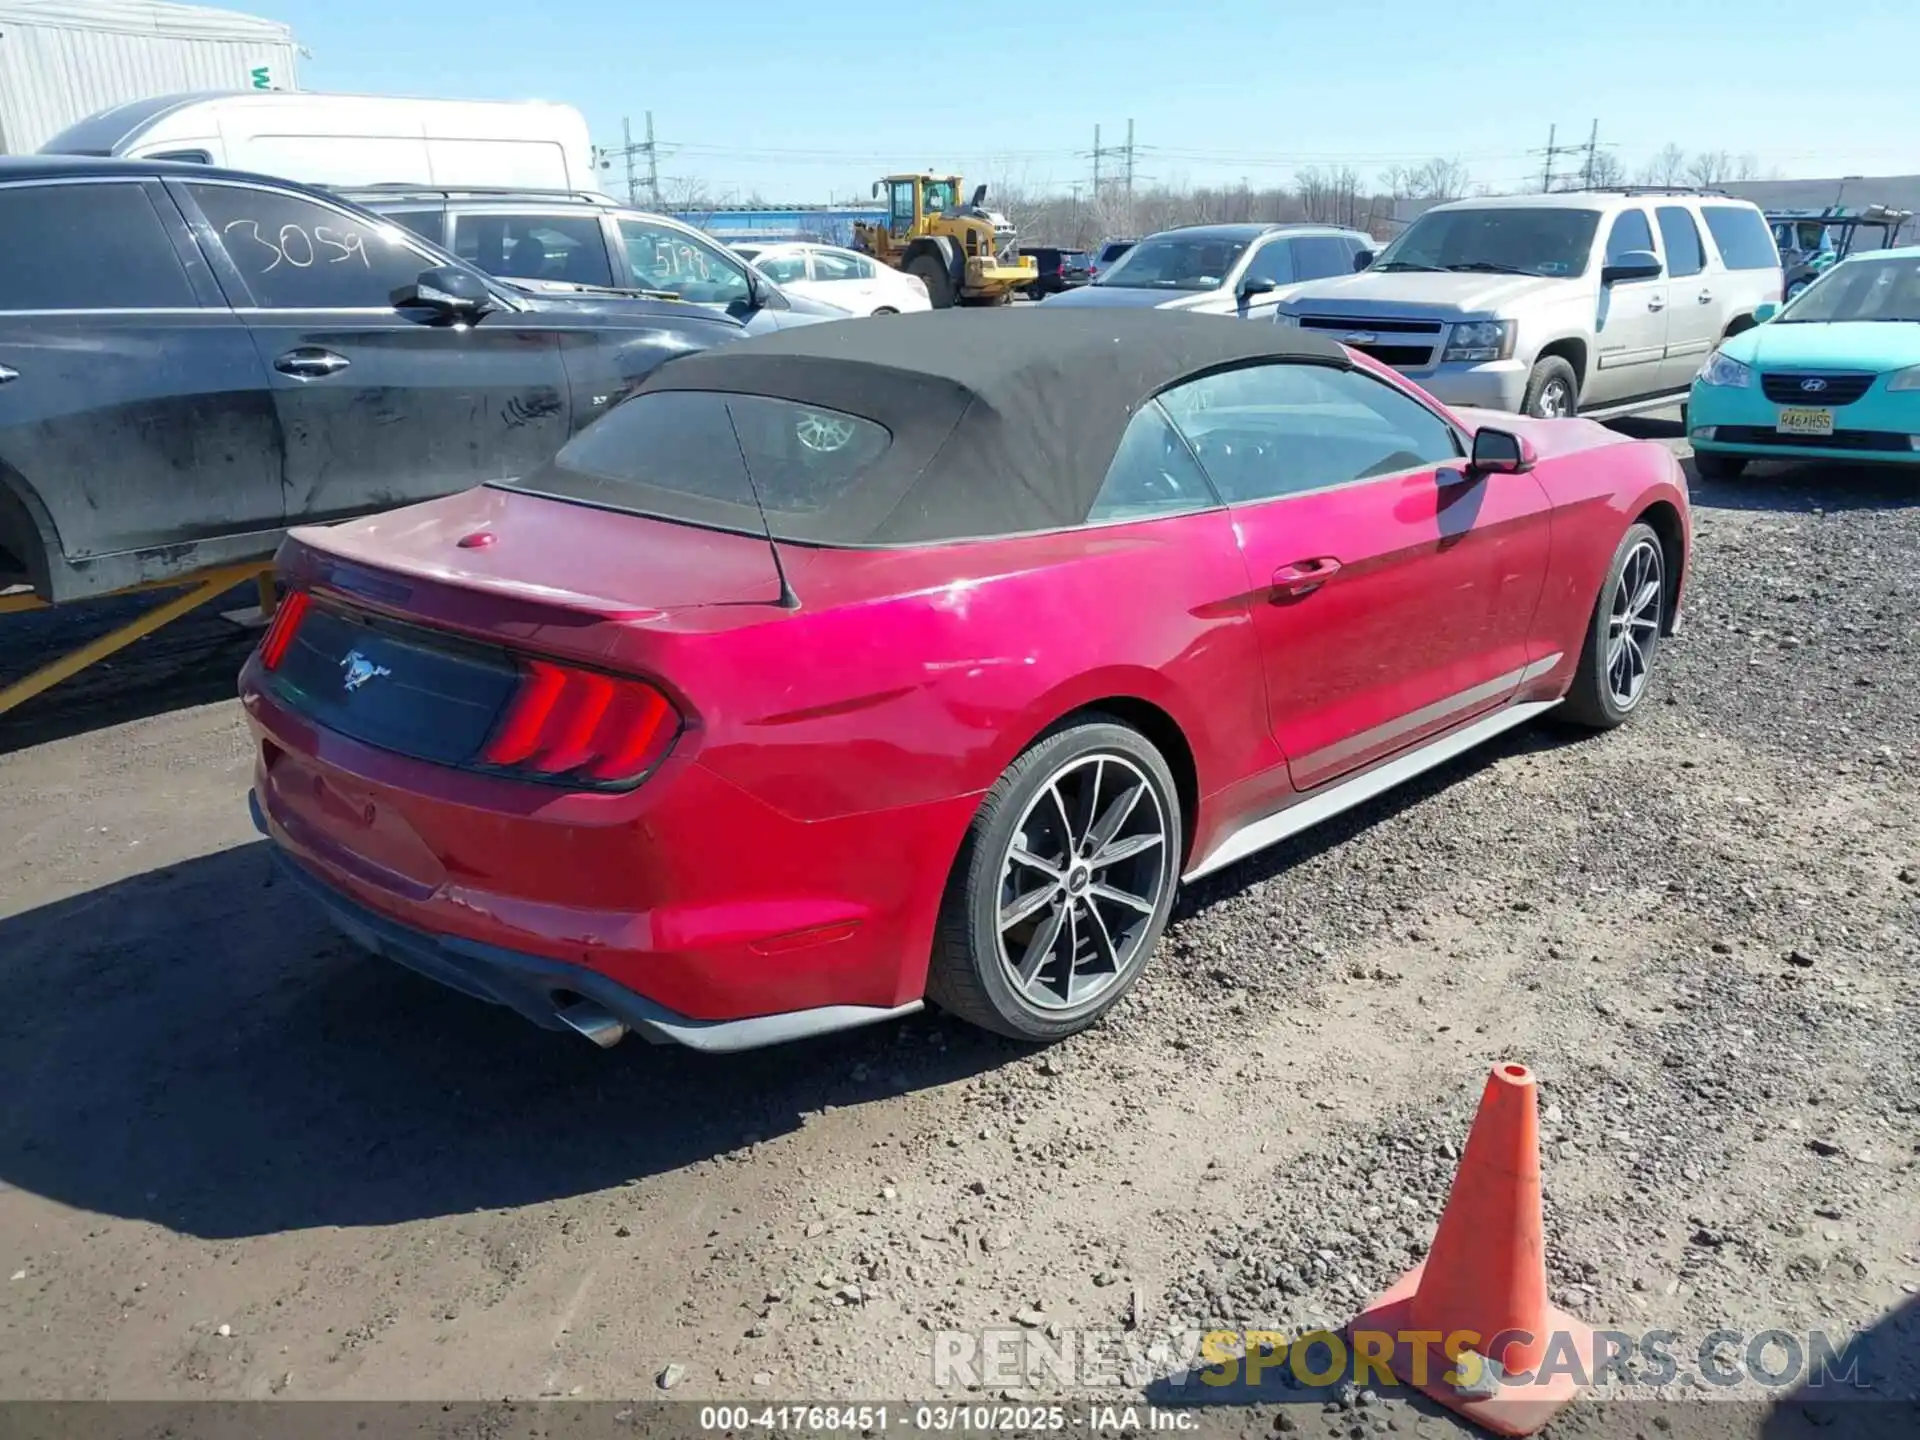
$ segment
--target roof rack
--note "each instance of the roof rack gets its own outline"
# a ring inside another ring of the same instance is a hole
[[[610,196],[598,191],[524,186],[482,186],[478,185],[444,186],[406,182],[382,182],[367,184],[339,184],[323,187],[342,194],[390,197],[428,197],[450,199],[467,197],[565,199],[596,203],[617,203]]]
[[[1662,185],[1623,184],[1619,185],[1595,185],[1587,188],[1590,193],[1600,193],[1630,195],[1708,195],[1726,198],[1737,198],[1724,189],[1694,185]]]

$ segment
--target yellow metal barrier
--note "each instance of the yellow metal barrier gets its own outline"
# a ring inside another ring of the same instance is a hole
[[[158,605],[129,622],[73,650],[0,689],[0,715],[7,712],[250,579],[256,583],[262,616],[270,618],[275,607],[272,560],[259,560],[203,571],[183,578],[147,583],[88,600],[188,586],[186,592]],[[0,615],[53,608],[47,602],[31,594],[0,595]]]

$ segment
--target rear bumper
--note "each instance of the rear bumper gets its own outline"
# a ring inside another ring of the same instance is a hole
[[[272,850],[280,872],[316,903],[342,933],[368,951],[399,964],[470,997],[509,1008],[544,1029],[570,1029],[559,1013],[575,1000],[589,1000],[631,1030],[655,1044],[673,1043],[712,1053],[732,1053],[903,1017],[923,1008],[919,999],[893,1008],[837,1005],[729,1021],[698,1020],[672,1011],[592,969],[455,936],[432,935],[378,914],[329,884],[275,843]],[[249,790],[248,802],[253,824],[262,835],[273,838],[256,792]]]

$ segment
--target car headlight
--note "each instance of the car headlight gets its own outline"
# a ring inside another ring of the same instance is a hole
[[[1513,353],[1517,323],[1510,320],[1489,320],[1452,324],[1442,361],[1455,362],[1478,362],[1509,359]]]
[[[1893,374],[1886,387],[1889,392],[1920,390],[1920,366],[1915,366]]]
[[[1752,372],[1751,367],[1728,356],[1717,348],[1709,356],[1698,371],[1696,378],[1699,383],[1709,386],[1736,388],[1747,388],[1751,386]]]
[[[1282,310],[1276,310],[1274,317],[1274,323],[1281,326],[1293,328],[1298,328],[1300,324],[1299,316],[1289,314]]]

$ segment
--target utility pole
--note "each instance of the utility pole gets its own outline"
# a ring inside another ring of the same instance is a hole
[[[618,156],[623,160],[628,204],[639,205],[639,179],[636,166],[636,156],[645,155],[647,164],[647,190],[651,207],[656,210],[661,208],[658,165],[659,149],[655,137],[652,111],[645,113],[645,141],[635,143],[629,117],[623,117],[623,145],[616,151],[600,151],[603,157]]]
[[[1130,118],[1127,123],[1127,139],[1125,145],[1108,147],[1102,144],[1102,127],[1097,123],[1094,128],[1094,142],[1091,154],[1093,165],[1092,189],[1094,198],[1098,199],[1101,190],[1103,175],[1103,162],[1111,156],[1121,160],[1121,179],[1126,196],[1130,199],[1137,176],[1135,166],[1136,147],[1134,139],[1134,121]]]
[[[645,149],[648,165],[648,178],[650,201],[654,209],[658,210],[661,206],[658,169],[658,155],[654,131],[653,115],[650,110],[645,113],[646,129]]]
[[[1586,149],[1586,158],[1583,173],[1583,187],[1589,190],[1593,187],[1597,147],[1598,121],[1596,117],[1592,123],[1589,140]]]
[[[1555,161],[1559,156],[1577,153],[1585,147],[1575,146],[1561,147],[1557,145],[1557,125],[1550,125],[1549,140],[1545,150],[1532,152],[1544,156],[1542,179],[1542,193],[1551,191],[1556,178]],[[1597,120],[1594,128],[1597,135]]]

